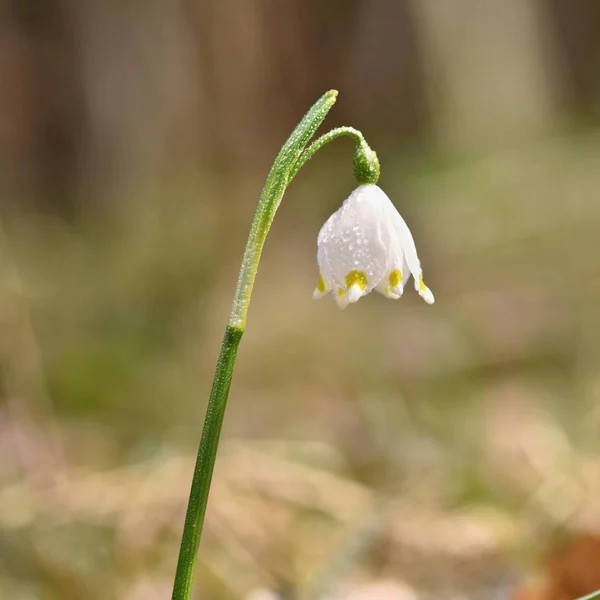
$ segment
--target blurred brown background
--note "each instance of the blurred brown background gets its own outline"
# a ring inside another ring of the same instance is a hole
[[[145,0],[0,0],[0,599],[169,599],[193,462],[215,361],[252,213],[269,166],[294,124],[325,90],[336,87],[341,94],[325,126],[350,125],[361,129],[383,163],[381,183],[411,226],[436,304],[427,308],[411,290],[396,304],[374,294],[341,313],[329,299],[314,303],[317,231],[353,188],[350,141],[339,141],[320,152],[290,187],[267,242],[236,370],[197,573],[198,598],[506,598],[519,593],[567,600],[600,587],[600,548],[594,545],[600,522],[600,341],[600,4],[595,0]],[[545,560],[566,537],[585,544],[582,558]]]

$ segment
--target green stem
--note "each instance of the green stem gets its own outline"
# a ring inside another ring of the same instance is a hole
[[[318,150],[328,143],[341,136],[351,136],[355,141],[357,146],[366,145],[366,142],[363,135],[360,131],[350,127],[340,127],[332,130],[321,136],[316,140],[307,148],[303,151],[294,164],[292,168],[292,173],[291,177],[293,177],[307,161],[311,159]]]
[[[202,531],[216,455],[236,357],[243,330],[228,325],[225,331],[208,405],[196,464],[193,477],[175,578],[172,599],[182,600],[189,598],[193,579],[195,561]]]
[[[287,186],[300,167],[293,169],[306,146],[335,102],[337,93],[334,89],[323,95],[313,106],[299,123],[283,146],[272,167],[262,191],[252,223],[240,271],[231,313],[224,337],[208,404],[189,497],[172,596],[172,600],[189,600],[193,581],[194,570],[205,514],[218,445],[238,348],[245,327],[248,308],[262,250],[269,229]]]

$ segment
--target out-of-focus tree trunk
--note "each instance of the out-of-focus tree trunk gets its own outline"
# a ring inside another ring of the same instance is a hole
[[[143,182],[153,183],[169,170],[177,169],[197,156],[200,134],[199,118],[209,120],[200,91],[202,73],[197,60],[194,43],[194,25],[188,15],[185,0],[149,0],[126,2],[119,0],[78,0],[83,80],[87,113],[89,118],[89,134],[85,150],[85,178],[88,183],[89,195],[109,195],[122,196],[124,191]]]
[[[78,155],[84,129],[84,115],[76,39],[77,30],[67,3],[61,0],[3,0],[0,4],[0,113],[0,155],[2,159],[2,194],[7,200],[18,201],[43,197],[53,205],[68,209],[74,205],[79,164]]]
[[[513,144],[537,136],[552,127],[555,115],[557,82],[551,77],[552,50],[549,40],[546,15],[537,0],[504,0],[500,2],[480,2],[476,0],[413,0],[423,52],[428,69],[429,99],[435,119],[434,130],[441,145],[448,152],[478,152]]]
[[[201,165],[268,166],[277,148],[306,109],[323,91],[334,86],[342,92],[327,125],[351,124],[364,129],[369,139],[389,137],[398,148],[409,137],[426,132],[432,122],[438,141],[449,152],[481,151],[529,138],[552,128],[563,85],[575,101],[599,97],[597,67],[600,60],[598,3],[593,0],[572,3],[567,0],[327,0],[0,0],[0,192],[4,198],[43,197],[45,201],[63,208],[72,206],[76,198],[124,197],[129,189],[152,184],[176,170]],[[557,30],[564,46],[550,42]]]
[[[425,94],[424,65],[415,25],[415,15],[410,0],[372,0],[362,3],[360,16],[353,30],[347,32],[351,42],[351,51],[345,58],[343,73],[344,106],[348,106],[345,116],[348,122],[356,123],[360,126],[372,128],[372,133],[388,136],[398,148],[406,141],[425,132],[430,117]]]
[[[155,179],[163,172],[197,156],[199,133],[199,116],[203,111],[198,85],[200,74],[193,45],[194,33],[184,2],[156,0],[125,2],[114,0],[0,0],[0,155],[2,159],[2,194],[6,199],[42,198],[45,206],[51,204],[64,210],[72,208],[78,198],[121,196],[128,187],[148,178]]]
[[[415,38],[411,8],[407,0],[332,0],[325,2],[318,0],[223,0],[196,0],[199,48],[207,83],[206,90],[209,119],[217,156],[245,162],[254,160],[261,155],[260,151],[282,140],[298,118],[319,95],[329,88],[338,88],[341,93],[339,104],[327,120],[329,124],[351,123],[381,131],[398,139],[421,129],[427,112],[423,99],[422,71]]]
[[[277,119],[279,106],[269,97],[268,80],[269,59],[264,41],[264,29],[262,25],[259,0],[221,0],[217,3],[210,0],[190,0],[190,11],[193,17],[198,56],[204,82],[203,91],[204,110],[200,116],[205,133],[205,157],[211,164],[240,160],[245,161],[260,154],[271,134],[272,120]]]
[[[552,19],[553,30],[558,40],[558,44],[565,68],[559,72],[566,107],[574,110],[576,114],[582,114],[600,120],[600,2],[596,0],[545,0]]]
[[[273,155],[273,143],[281,143],[291,128],[312,102],[326,90],[338,86],[340,82],[340,70],[351,43],[362,0],[338,0],[327,2],[312,0],[220,0],[196,0],[194,4],[198,29],[198,47],[206,82],[207,113],[204,117],[210,128],[210,139],[214,141],[211,151],[213,158],[249,164],[267,153]]]

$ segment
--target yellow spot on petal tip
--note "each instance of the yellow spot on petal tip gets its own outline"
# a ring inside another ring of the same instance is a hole
[[[349,288],[353,285],[357,285],[363,292],[365,290],[368,284],[367,276],[365,272],[361,270],[351,270],[346,274],[345,279],[346,287]]]
[[[323,293],[327,292],[327,288],[323,278],[321,274],[319,275],[319,279],[317,287],[318,292]]]
[[[345,296],[346,292],[343,288],[338,288],[337,293],[338,296],[341,297]]]
[[[395,269],[390,272],[388,279],[389,285],[391,287],[395,287],[401,284],[402,280],[402,271],[399,269]]]
[[[419,277],[419,295],[424,299],[427,304],[434,304],[435,298],[433,294],[429,288],[425,284],[422,277]]]
[[[400,295],[393,292],[389,286],[386,286],[384,289],[385,295],[387,298],[395,300],[400,298]]]

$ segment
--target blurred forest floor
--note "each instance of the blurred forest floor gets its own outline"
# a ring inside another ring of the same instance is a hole
[[[398,304],[371,296],[342,313],[329,300],[311,301],[316,274],[315,239],[320,225],[351,189],[349,157],[331,153],[304,171],[285,198],[265,251],[231,393],[223,444],[217,465],[197,575],[198,586],[208,598],[270,597],[268,589],[286,598],[352,596],[377,581],[366,597],[503,598],[525,582],[544,582],[543,556],[559,541],[577,531],[592,535],[600,526],[599,498],[600,301],[600,134],[595,131],[536,142],[474,160],[415,165],[382,157],[382,183],[413,229],[436,304],[427,308],[409,290]],[[1,243],[0,301],[2,385],[6,401],[0,409],[0,597],[12,599],[168,598],[202,416],[252,209],[262,182],[252,177],[205,175],[168,187],[140,191],[118,210],[68,219],[15,210],[4,219]],[[566,594],[584,594],[600,582],[588,580]]]

